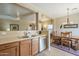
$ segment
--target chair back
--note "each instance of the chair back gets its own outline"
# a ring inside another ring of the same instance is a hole
[[[61,32],[61,37],[69,37],[69,39],[72,35],[72,32]]]

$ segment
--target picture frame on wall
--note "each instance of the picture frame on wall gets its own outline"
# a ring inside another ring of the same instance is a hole
[[[65,23],[64,28],[78,28],[78,24],[66,24]]]
[[[10,24],[10,31],[18,31],[19,29],[19,25],[17,24]]]

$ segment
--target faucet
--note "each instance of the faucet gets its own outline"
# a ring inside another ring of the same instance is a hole
[[[27,34],[25,30],[24,35],[25,37]]]

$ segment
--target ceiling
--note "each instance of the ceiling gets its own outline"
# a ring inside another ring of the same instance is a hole
[[[32,3],[32,5],[33,5],[40,9],[44,12],[47,13],[47,14],[49,17],[56,18],[60,17],[68,15],[67,14],[67,8],[69,8],[69,14],[74,14],[79,13],[79,3]]]
[[[0,19],[13,19],[17,17],[17,10],[19,12],[19,16],[22,17],[26,16],[26,15],[34,13],[33,12],[33,11],[23,7],[18,5],[19,4],[11,3],[0,3]]]

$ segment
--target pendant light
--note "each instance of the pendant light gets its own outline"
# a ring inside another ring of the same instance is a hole
[[[70,24],[69,17],[69,8],[67,8],[67,24]]]

